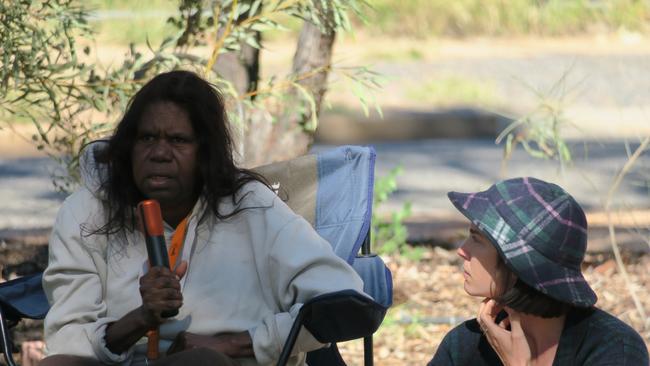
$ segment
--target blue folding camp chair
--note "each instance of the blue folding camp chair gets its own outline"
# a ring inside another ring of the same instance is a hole
[[[319,365],[335,366],[345,364],[338,352],[335,343],[364,337],[364,365],[373,365],[372,335],[381,323],[388,307],[392,304],[392,279],[389,271],[380,257],[371,254],[370,241],[370,226],[373,196],[375,152],[371,147],[344,146],[316,155],[309,155],[288,161],[269,165],[258,169],[278,191],[279,195],[294,211],[307,219],[321,236],[331,243],[336,254],[354,267],[364,281],[364,292],[373,299],[351,291],[321,295],[304,304],[297,317],[283,349],[278,365],[285,366],[297,338],[300,328],[304,325],[321,343],[331,343],[330,347],[308,353],[307,362],[310,366]]]
[[[321,236],[331,243],[336,254],[352,265],[364,281],[364,295],[351,290],[321,295],[304,304],[299,313],[290,332],[277,365],[286,364],[301,328],[305,326],[320,343],[329,343],[329,347],[308,353],[307,361],[310,366],[325,365],[329,366],[344,365],[335,343],[364,337],[364,365],[373,365],[372,335],[380,325],[388,308],[392,303],[392,281],[390,273],[381,259],[370,252],[370,222],[372,207],[375,153],[371,147],[343,146],[323,153],[303,156],[292,160],[272,164],[255,169],[266,177],[279,195],[292,209],[310,222]],[[0,284],[0,330],[2,351],[9,366],[15,365],[12,355],[13,347],[9,331],[9,323],[16,323],[22,318],[43,319],[49,308],[41,284],[41,273]]]

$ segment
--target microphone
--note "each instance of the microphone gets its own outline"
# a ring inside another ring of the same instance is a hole
[[[160,266],[168,268],[170,267],[164,236],[162,215],[159,203],[155,200],[144,200],[139,203],[137,207],[142,221],[142,227],[145,239],[149,262],[151,267],[156,267]],[[164,311],[160,314],[164,319],[178,315],[178,309]]]

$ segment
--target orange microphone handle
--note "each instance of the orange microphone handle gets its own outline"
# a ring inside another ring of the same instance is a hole
[[[151,267],[161,267],[170,268],[169,260],[167,254],[165,240],[163,236],[148,236],[148,234],[145,238],[147,250],[149,261]]]
[[[159,342],[159,333],[157,329],[155,330],[151,330],[147,332],[148,341],[147,348],[146,357],[150,360],[155,360],[159,358],[159,350],[158,346]]]
[[[146,200],[139,203],[138,206],[143,222],[143,226],[145,239],[149,262],[151,267],[156,267],[161,266],[166,268],[170,268],[169,260],[165,241],[163,233],[163,222],[160,207],[158,202],[154,200]],[[164,318],[172,317],[178,314],[178,309],[161,312],[161,316]]]
[[[164,237],[163,226],[163,222],[160,207],[157,201],[153,200],[146,200],[139,203],[138,208],[142,217],[144,233],[149,261],[151,267],[162,266],[169,268],[169,260],[167,254],[167,250]]]

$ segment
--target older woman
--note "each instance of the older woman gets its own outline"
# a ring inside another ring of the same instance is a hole
[[[470,220],[469,236],[458,250],[458,254],[463,260],[464,288],[469,295],[483,298],[477,317],[456,327],[445,336],[430,365],[633,365],[648,366],[648,352],[642,339],[633,329],[613,316],[595,307],[596,296],[581,273],[581,265],[587,245],[587,221],[579,203],[559,186],[533,178],[518,178],[498,182],[485,191],[473,193],[450,192],[448,196],[457,209]]]
[[[234,164],[231,139],[222,98],[214,87],[193,73],[174,71],[154,77],[136,94],[106,147],[90,150],[85,185],[66,199],[58,215],[50,241],[50,258],[42,283],[52,307],[45,320],[45,338],[48,356],[41,365],[87,365],[108,364],[133,365],[267,365],[276,360],[301,304],[319,294],[345,289],[362,290],[362,282],[352,268],[334,254],[329,244],[320,237],[305,220],[292,212],[264,183],[261,177]],[[164,221],[164,236],[177,263],[172,270],[156,266],[148,271],[144,238],[137,230],[134,208],[144,198],[159,201]],[[304,365],[305,352],[322,346],[304,329],[294,349],[291,365]],[[147,358],[147,332],[159,328],[160,357],[155,361]],[[162,318],[161,313],[178,310],[173,318]]]

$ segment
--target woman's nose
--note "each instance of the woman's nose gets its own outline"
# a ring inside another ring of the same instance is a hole
[[[150,158],[157,161],[165,161],[171,159],[171,148],[166,140],[161,138],[162,139],[157,139],[157,141],[153,144],[152,149],[150,154]]]
[[[469,260],[469,256],[466,250],[466,246],[467,240],[464,240],[461,245],[457,250],[457,254],[462,258],[466,260]]]

